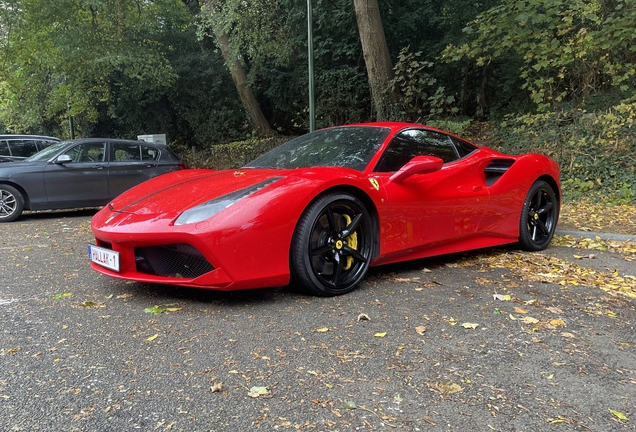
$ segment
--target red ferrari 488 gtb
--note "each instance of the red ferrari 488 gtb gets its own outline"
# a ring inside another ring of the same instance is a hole
[[[123,279],[209,289],[228,290],[281,286],[294,281],[311,293],[324,296],[344,294],[356,288],[371,266],[511,243],[527,250],[544,250],[551,242],[558,220],[561,195],[558,164],[540,154],[508,155],[475,145],[456,136],[424,125],[404,123],[373,123],[327,128],[293,139],[237,170],[183,170],[163,175],[143,183],[123,193],[98,212],[91,221],[96,243],[88,246],[92,269],[110,276]]]

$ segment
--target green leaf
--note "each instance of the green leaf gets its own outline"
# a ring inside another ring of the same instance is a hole
[[[627,421],[628,419],[626,415],[621,412],[615,410],[609,409],[610,413],[614,415],[616,417],[621,420]]]
[[[158,314],[164,313],[166,310],[157,306],[153,306],[145,309],[144,310],[145,313]]]
[[[358,408],[354,401],[343,401],[342,404],[345,409],[353,410]]]

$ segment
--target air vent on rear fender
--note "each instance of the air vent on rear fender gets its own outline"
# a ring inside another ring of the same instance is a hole
[[[494,159],[490,163],[484,170],[486,177],[486,184],[489,186],[493,185],[514,163],[516,161],[512,159]]]

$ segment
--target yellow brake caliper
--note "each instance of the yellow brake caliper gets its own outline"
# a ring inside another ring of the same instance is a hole
[[[358,243],[357,238],[357,232],[355,232],[346,237],[347,246],[354,250],[357,250]],[[354,260],[353,256],[347,256],[346,264],[343,270],[349,270],[353,264]],[[341,215],[344,217],[348,226],[351,224],[352,220],[350,216],[346,214]]]

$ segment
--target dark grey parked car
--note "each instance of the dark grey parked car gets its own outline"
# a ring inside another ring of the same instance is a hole
[[[40,151],[54,143],[62,141],[60,139],[53,137],[37,135],[21,135],[8,134],[4,135],[0,135],[0,162],[8,162],[22,160]]]
[[[102,206],[124,191],[146,180],[164,173],[186,168],[179,158],[165,145],[136,141],[94,138],[60,142],[50,146],[23,161],[0,164],[0,222],[14,221],[25,210],[66,209],[70,208]]]

